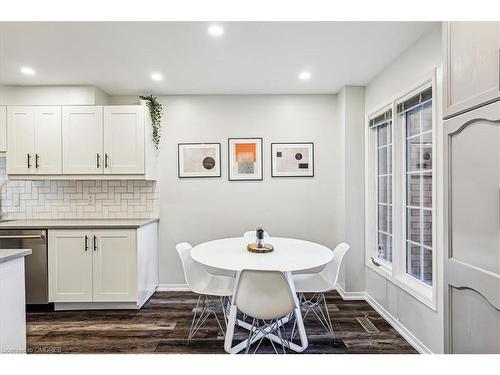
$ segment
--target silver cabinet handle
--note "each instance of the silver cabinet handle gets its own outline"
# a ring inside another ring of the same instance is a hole
[[[88,249],[88,235],[85,235],[85,250],[87,253]]]
[[[93,239],[93,250],[96,251],[97,251],[97,238],[94,234]]]
[[[0,235],[0,239],[43,239],[41,240],[45,239],[45,237],[44,235],[2,235],[1,237]]]
[[[30,168],[31,166],[31,156],[28,152],[27,157],[27,167]]]
[[[96,162],[97,160],[97,168],[100,168],[100,155],[101,154],[97,153]]]
[[[109,167],[109,162],[108,164],[109,158],[107,153],[105,153],[105,156],[104,167],[107,168]]]
[[[38,170],[39,166],[39,155],[37,154],[35,154],[35,168],[37,168]]]

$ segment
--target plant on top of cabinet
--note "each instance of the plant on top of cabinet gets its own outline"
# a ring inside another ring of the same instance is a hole
[[[158,150],[161,137],[161,128],[162,108],[162,104],[152,95],[147,96],[140,96],[139,98],[146,101],[146,104],[149,110],[152,126],[152,139],[154,146]]]

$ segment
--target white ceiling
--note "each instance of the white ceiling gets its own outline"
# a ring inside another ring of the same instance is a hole
[[[123,95],[143,93],[166,94],[230,94],[335,93],[345,85],[365,85],[388,64],[436,23],[428,22],[222,22],[226,34],[219,38],[209,37],[207,30],[209,22],[47,22],[43,23],[31,22],[18,23],[0,22],[0,83],[10,85],[94,85],[113,95]],[[309,70],[313,76],[307,82],[300,81],[297,76],[301,70]],[[37,73],[33,76],[25,76],[20,71],[21,66],[31,66]],[[159,82],[153,82],[150,77],[152,72],[161,72],[165,78]]]

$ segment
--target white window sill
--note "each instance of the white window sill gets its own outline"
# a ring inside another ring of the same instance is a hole
[[[399,276],[394,276],[392,273],[392,268],[381,262],[379,266],[376,266],[369,258],[365,264],[369,268],[385,278],[415,298],[428,307],[437,312],[436,302],[434,296],[433,287],[423,283],[406,274]]]

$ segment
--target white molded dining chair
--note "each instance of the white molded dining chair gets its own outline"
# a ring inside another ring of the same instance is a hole
[[[227,321],[226,316],[226,305],[225,297],[231,297],[234,289],[234,277],[220,276],[209,274],[205,267],[194,260],[191,256],[192,246],[188,243],[184,242],[176,245],[176,249],[180,257],[182,264],[187,285],[192,292],[200,294],[195,308],[192,322],[187,340],[188,344],[210,315],[214,316],[223,334],[224,331],[217,315],[217,312],[221,306],[225,322]],[[209,301],[208,296],[220,297],[215,301]]]
[[[253,231],[246,231],[243,235],[244,238],[247,239],[254,241],[256,238],[256,230],[251,230]],[[269,234],[265,231],[264,232],[264,240],[266,240],[270,238]]]
[[[336,288],[339,274],[343,259],[350,246],[345,243],[340,243],[333,251],[333,259],[325,266],[323,270],[317,273],[309,274],[301,274],[293,275],[293,279],[297,293],[299,293],[299,298],[301,307],[304,311],[304,320],[310,312],[314,313],[327,332],[334,338],[334,334],[325,297],[326,293]],[[313,293],[312,297],[306,299],[303,293]]]
[[[298,301],[293,291],[292,281],[281,272],[273,271],[242,270],[238,276],[230,310],[224,347],[227,353],[234,353],[240,350],[237,346],[232,348],[232,343],[238,310],[245,314],[253,319],[251,326],[247,324],[250,331],[246,345],[246,353],[248,353],[251,345],[259,341],[253,353],[257,351],[264,338],[269,338],[276,353],[277,352],[274,342],[281,344],[282,349],[285,354],[285,347],[292,345],[284,339],[282,331],[283,318],[287,318],[293,313],[297,321],[303,350],[307,347],[307,340]]]

